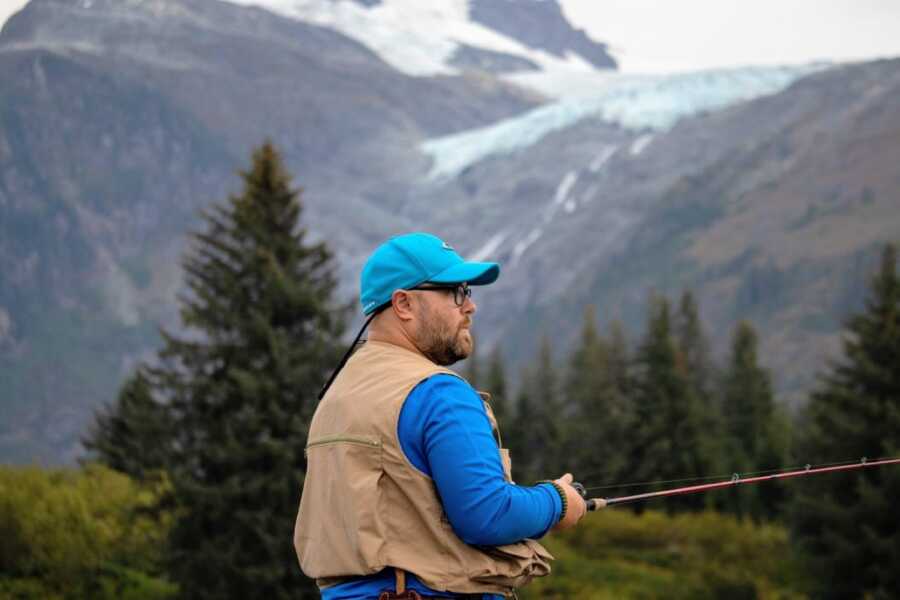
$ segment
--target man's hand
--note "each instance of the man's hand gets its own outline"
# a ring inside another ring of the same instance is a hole
[[[586,513],[586,503],[584,499],[572,485],[573,477],[571,473],[567,473],[558,479],[554,481],[565,493],[567,506],[565,514],[561,520],[553,527],[553,530],[565,530],[577,524]]]

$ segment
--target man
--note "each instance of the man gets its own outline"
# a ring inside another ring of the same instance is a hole
[[[551,557],[535,540],[552,528],[564,529],[575,525],[585,513],[585,502],[571,485],[571,474],[530,488],[512,484],[507,450],[499,448],[499,435],[489,406],[468,383],[446,367],[472,353],[471,325],[476,309],[469,286],[488,285],[499,277],[498,264],[466,262],[448,244],[430,234],[414,233],[393,238],[375,250],[361,271],[361,302],[371,328],[367,342],[339,366],[312,419],[307,446],[307,473],[295,530],[294,543],[303,571],[316,579],[325,600],[383,598],[503,598],[535,577],[548,574]]]

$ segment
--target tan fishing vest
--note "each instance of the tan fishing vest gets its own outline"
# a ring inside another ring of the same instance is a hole
[[[415,353],[388,343],[369,341],[353,355],[318,406],[311,423],[307,447],[307,472],[294,534],[294,544],[302,570],[323,588],[338,582],[343,578],[370,575],[390,566],[414,573],[426,586],[442,592],[511,594],[514,589],[550,572],[551,555],[533,539],[496,547],[473,547],[459,539],[450,526],[432,479],[413,467],[401,449],[397,433],[400,412],[407,395],[420,382],[437,373],[456,374]],[[510,464],[506,450],[501,450],[505,474],[510,482]],[[488,418],[497,426],[487,403]]]

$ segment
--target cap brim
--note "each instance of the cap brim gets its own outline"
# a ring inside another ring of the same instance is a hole
[[[427,279],[430,283],[451,284],[467,282],[471,285],[487,285],[496,281],[500,273],[500,266],[496,263],[472,262],[464,262],[450,267],[444,271]]]

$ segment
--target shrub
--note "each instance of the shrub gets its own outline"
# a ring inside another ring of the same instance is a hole
[[[140,485],[123,475],[100,466],[90,465],[78,470],[45,470],[34,467],[0,467],[0,598],[94,598],[162,599],[172,596],[176,588],[160,577],[159,571],[171,517],[154,509],[167,487],[167,480],[162,476],[153,483]]]

